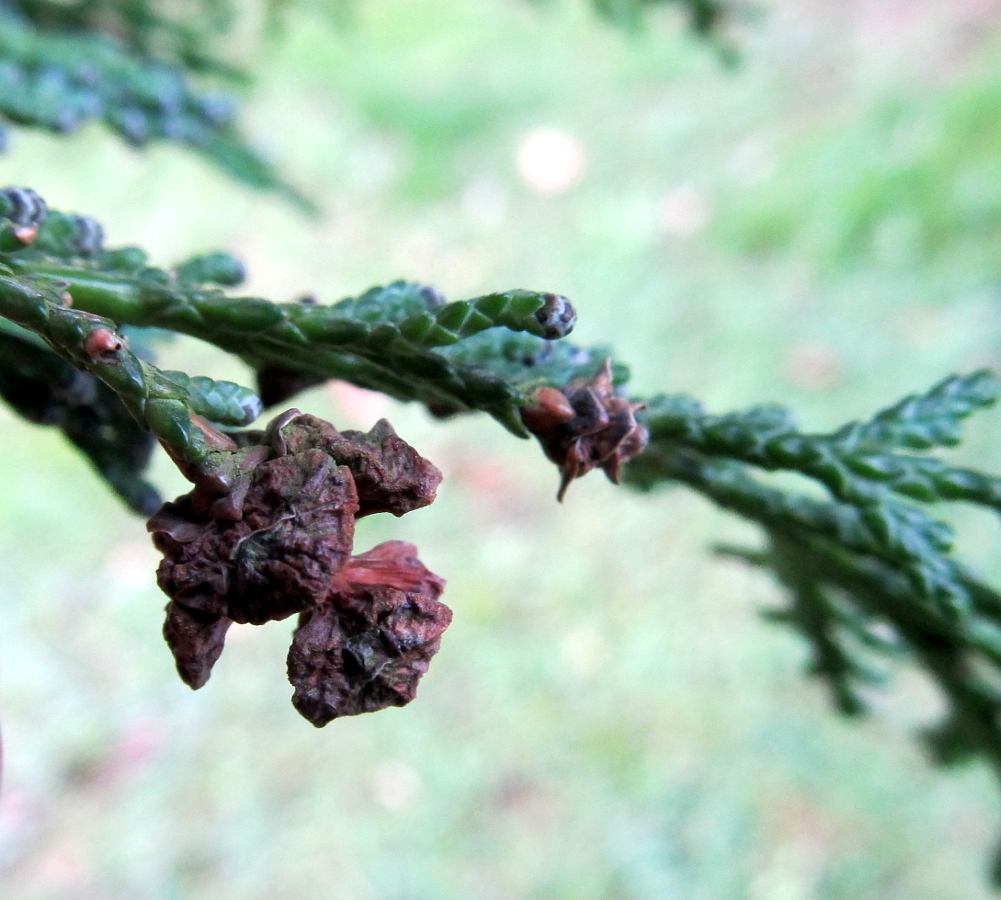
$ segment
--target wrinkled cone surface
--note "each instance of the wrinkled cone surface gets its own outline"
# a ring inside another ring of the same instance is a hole
[[[438,599],[445,583],[421,564],[412,545],[393,541],[353,558],[351,554],[356,518],[381,511],[400,515],[433,502],[441,474],[381,420],[370,432],[340,432],[327,422],[292,410],[276,418],[265,432],[244,432],[240,449],[218,451],[202,471],[191,473],[196,489],[161,508],[147,523],[155,544],[164,556],[157,573],[158,584],[170,598],[163,634],[176,659],[179,675],[191,688],[203,687],[222,651],[227,631],[232,622],[258,624],[301,614],[289,657],[289,676],[295,688],[294,705],[318,727],[334,718],[409,703],[452,615]]]
[[[355,557],[335,576],[333,588],[324,602],[301,616],[288,656],[288,675],[295,689],[292,704],[318,728],[336,717],[374,711],[389,706],[404,706],[414,698],[418,682],[439,646],[442,634],[451,622],[452,611],[438,600],[445,583],[418,561],[414,545],[396,541],[382,544],[367,553]]]

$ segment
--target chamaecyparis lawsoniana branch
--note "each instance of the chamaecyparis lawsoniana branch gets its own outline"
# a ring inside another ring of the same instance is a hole
[[[570,331],[576,318],[572,307],[559,295],[518,290],[445,304],[436,292],[403,282],[328,306],[302,301],[278,304],[252,297],[235,298],[207,282],[234,284],[242,278],[242,271],[231,257],[219,254],[195,258],[169,271],[147,266],[145,254],[136,248],[105,250],[99,238],[88,244],[90,234],[100,232],[93,220],[51,212],[28,242],[16,235],[27,226],[8,222],[6,249],[0,251],[0,263],[8,269],[1,288],[13,298],[24,292],[55,298],[68,294],[74,310],[105,316],[120,325],[158,327],[197,337],[241,357],[257,370],[282,366],[329,378],[336,377],[407,400],[419,400],[442,415],[474,409],[488,412],[515,433],[526,435],[517,412],[529,386],[495,374],[478,364],[477,356],[489,353],[490,344],[476,344],[471,357],[451,357],[436,350],[461,345],[489,329],[502,328],[534,337],[536,350]],[[7,191],[8,215],[16,215],[17,191]]]
[[[762,551],[731,551],[769,569],[788,591],[789,607],[770,616],[799,630],[814,649],[814,672],[828,683],[840,710],[854,715],[865,710],[863,690],[889,661],[910,660],[938,683],[950,707],[945,722],[927,739],[939,762],[973,755],[988,761],[1001,776],[1001,595],[954,555],[952,530],[927,512],[932,504],[953,500],[1001,509],[1001,479],[971,469],[955,467],[925,452],[959,443],[964,418],[996,403],[1001,385],[989,372],[949,377],[925,393],[909,397],[871,418],[826,434],[801,433],[787,410],[769,406],[722,416],[709,415],[691,398],[664,395],[644,400],[622,394],[629,372],[601,349],[581,349],[560,338],[570,331],[576,315],[563,297],[518,290],[450,304],[429,287],[398,282],[328,306],[311,300],[280,304],[225,293],[243,279],[240,263],[223,253],[200,256],[170,270],[151,267],[138,248],[105,249],[98,224],[84,217],[49,212],[30,190],[0,191],[0,314],[9,321],[2,333],[35,357],[30,367],[17,369],[18,353],[0,358],[0,391],[21,411],[37,409],[16,396],[34,377],[58,409],[65,375],[46,374],[67,363],[100,381],[180,459],[204,468],[215,455],[233,461],[234,445],[214,427],[247,425],[258,413],[257,398],[244,388],[159,370],[129,352],[120,338],[123,327],[154,326],[198,337],[246,360],[277,403],[309,384],[333,377],[424,404],[436,416],[483,410],[520,436],[535,434],[563,474],[563,486],[595,467],[641,491],[678,482],[761,527],[768,542]],[[767,480],[768,472],[794,472],[815,482],[827,498],[777,488]],[[207,659],[222,646],[213,630],[205,634]],[[182,650],[193,633],[188,625],[174,636]],[[138,460],[129,474],[135,485],[142,476]]]
[[[526,436],[517,411],[529,387],[496,375],[471,360],[452,361],[436,349],[463,344],[490,329],[522,332],[540,345],[571,330],[576,315],[564,297],[518,290],[446,305],[434,290],[400,283],[328,306],[304,302],[274,304],[259,298],[233,298],[213,284],[232,285],[242,280],[242,266],[226,254],[201,255],[169,271],[147,266],[145,254],[137,248],[105,250],[100,226],[90,218],[49,212],[41,199],[29,190],[11,188],[0,195],[0,316],[45,340],[65,361],[91,374],[114,390],[143,426],[150,429],[180,459],[201,460],[209,450],[204,429],[191,415],[228,427],[251,424],[261,404],[251,392],[234,385],[162,371],[130,352],[119,332],[121,326],[156,326],[201,338],[239,356],[264,375],[292,367],[320,378],[339,377],[404,400],[419,400],[441,415],[475,409],[490,413],[512,431]]]

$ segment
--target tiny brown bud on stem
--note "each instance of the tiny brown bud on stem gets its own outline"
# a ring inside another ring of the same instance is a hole
[[[123,346],[123,341],[107,328],[96,328],[87,335],[84,344],[84,352],[93,360],[104,363],[112,363],[117,361],[117,355]]]

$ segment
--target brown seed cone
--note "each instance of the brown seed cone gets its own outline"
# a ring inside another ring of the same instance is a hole
[[[298,712],[319,728],[335,718],[375,711],[390,706],[403,706],[415,698],[418,683],[440,645],[440,637],[451,621],[452,611],[438,600],[445,585],[442,579],[425,568],[416,557],[415,546],[393,540],[353,558],[333,577],[329,599],[315,609],[302,614],[288,654],[288,675],[295,689],[292,701]]]
[[[239,445],[221,435],[217,448],[206,463],[185,471],[196,486],[192,492],[162,507],[147,523],[155,545],[164,555],[156,575],[161,589],[171,598],[163,633],[174,655],[181,678],[194,689],[204,685],[222,651],[226,632],[232,622],[257,624],[335,607],[344,615],[349,643],[369,612],[352,611],[350,597],[375,592],[369,605],[406,632],[409,613],[391,611],[406,605],[411,594],[418,619],[426,606],[435,622],[450,611],[436,602],[444,583],[418,563],[411,545],[390,543],[353,559],[351,553],[356,517],[386,510],[397,515],[432,502],[442,475],[396,434],[388,422],[380,421],[369,433],[341,432],[320,419],[291,410],[275,418],[265,431],[241,433]],[[438,643],[434,643],[419,673],[418,656],[393,666],[369,693],[389,692],[385,701],[364,700],[372,708],[406,703]],[[407,634],[396,640],[389,631],[386,638],[399,653],[410,652]]]

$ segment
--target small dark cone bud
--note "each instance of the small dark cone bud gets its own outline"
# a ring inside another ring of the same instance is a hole
[[[592,379],[576,379],[561,389],[549,387],[537,391],[532,403],[521,410],[521,417],[524,424],[539,440],[548,458],[557,464],[563,477],[557,498],[562,500],[570,483],[595,468],[601,468],[613,483],[618,483],[622,466],[643,451],[649,440],[648,429],[636,421],[635,412],[644,407],[614,393],[610,361],[606,361],[603,370]]]
[[[404,706],[415,698],[418,683],[440,645],[441,636],[452,620],[452,611],[438,600],[445,582],[418,561],[415,546],[401,542],[388,542],[354,558],[335,575],[327,601],[301,616],[288,656],[288,676],[294,687],[293,705],[310,722],[320,728],[335,718],[376,711],[391,706]]]
[[[577,313],[566,297],[552,293],[544,295],[544,305],[534,314],[543,330],[543,336],[548,339],[557,339],[567,336],[573,329],[577,320]]]

